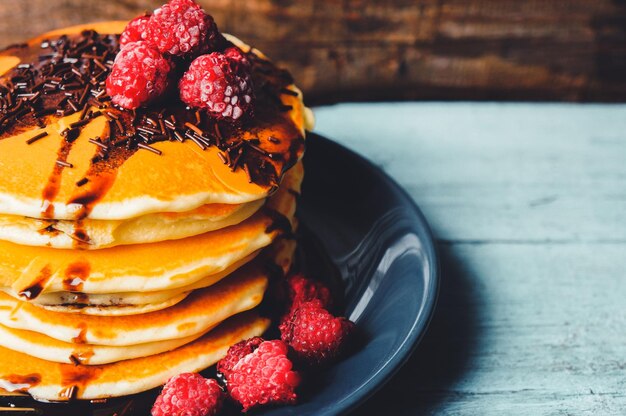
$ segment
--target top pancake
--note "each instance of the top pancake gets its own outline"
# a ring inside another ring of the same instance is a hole
[[[40,127],[32,115],[19,115],[20,122],[11,124],[6,121],[0,122],[0,213],[52,219],[126,219],[156,212],[181,212],[193,210],[202,205],[216,203],[237,204],[263,199],[275,188],[284,173],[300,159],[304,150],[304,128],[310,128],[311,115],[302,102],[302,95],[285,72],[276,68],[256,50],[251,50],[256,100],[255,115],[238,127],[216,122],[203,115],[198,123],[195,110],[186,110],[175,98],[156,104],[144,111],[151,117],[161,111],[174,116],[183,133],[187,121],[201,129],[204,136],[220,143],[202,150],[192,141],[162,141],[151,144],[161,155],[142,149],[126,151],[123,146],[111,153],[108,159],[93,160],[100,148],[88,140],[98,137],[115,140],[126,137],[104,116],[96,117],[83,127],[75,141],[69,144],[61,133],[73,123],[79,121],[81,111],[65,116],[49,115],[40,117]],[[77,38],[83,30],[92,29],[102,35],[120,33],[127,22],[108,22],[68,28],[45,34],[20,47],[12,47],[0,53],[0,71],[4,85],[21,72],[17,65],[32,64],[39,69],[39,55],[51,52],[40,47],[42,41],[68,34],[70,40]],[[251,177],[241,168],[233,170],[221,161],[218,153],[224,153],[227,145],[240,142],[247,148],[242,157]],[[130,112],[108,107],[99,111],[112,113],[125,123],[133,123]],[[44,131],[48,135],[29,145],[26,140]],[[229,40],[246,52],[251,49],[229,35]],[[52,98],[46,94],[41,104],[45,109]],[[0,118],[11,119],[12,113],[2,110]],[[58,166],[57,160],[64,160],[73,167]],[[0,99],[8,94],[0,89]]]

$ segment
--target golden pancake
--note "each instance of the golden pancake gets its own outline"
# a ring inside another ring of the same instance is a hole
[[[72,248],[79,244],[81,249],[97,249],[121,245],[147,243],[187,237],[237,224],[253,215],[263,204],[263,200],[242,204],[213,204],[205,205],[188,212],[153,213],[126,220],[97,220],[87,219],[80,221],[38,219],[14,215],[0,214],[0,239],[24,245],[45,246],[56,248]],[[302,162],[298,163],[286,173],[280,186],[299,195],[303,174]],[[84,236],[88,237],[88,245],[76,240],[77,226]],[[268,205],[273,209],[282,212],[277,201]],[[286,199],[281,204],[289,204],[290,200]]]
[[[72,342],[78,340],[84,343],[113,346],[133,345],[192,336],[203,332],[232,315],[252,308],[259,304],[262,299],[267,283],[267,273],[255,265],[250,265],[217,284],[204,289],[196,290],[183,301],[169,308],[154,312],[119,317],[80,315],[49,311],[0,293],[0,324],[11,328],[41,333],[63,342]]]
[[[27,351],[31,356],[49,361],[72,364],[78,363],[92,365],[106,364],[119,361],[143,357],[169,351],[191,342],[200,337],[202,333],[188,337],[134,345],[122,346],[109,346],[68,343],[56,340],[45,335],[34,332],[13,329],[0,325],[0,347],[18,351]]]
[[[262,251],[258,251],[236,262],[221,272],[207,276],[190,285],[172,289],[148,292],[133,292],[90,294],[79,292],[53,292],[40,295],[29,303],[42,307],[49,310],[67,313],[77,313],[93,315],[112,316],[130,315],[150,312],[174,305],[183,299],[194,290],[208,287],[233,273],[256,257]],[[4,291],[18,300],[23,300],[12,291]],[[284,256],[279,252],[274,254],[278,258]],[[276,252],[272,249],[271,253]]]
[[[270,244],[279,231],[265,232],[273,223],[272,219],[261,213],[240,224],[221,230],[183,239],[141,245],[119,246],[107,249],[86,251],[74,250],[58,250],[42,247],[22,246],[6,242],[0,242],[0,285],[13,288],[13,293],[22,294],[23,298],[36,297],[37,291],[48,292],[70,291],[88,293],[111,293],[166,290],[190,285],[210,275],[219,276],[220,272],[239,260]]]
[[[34,113],[23,114],[19,125],[10,125],[13,115],[21,110],[10,110],[0,121],[0,213],[52,219],[126,219],[157,212],[186,212],[206,204],[218,203],[237,204],[263,199],[280,181],[283,174],[300,159],[304,150],[304,129],[312,126],[310,113],[303,104],[301,92],[280,71],[255,50],[251,50],[253,80],[257,79],[255,115],[240,128],[222,124],[218,126],[210,120],[200,120],[196,127],[217,144],[201,150],[193,140],[155,142],[150,145],[153,151],[133,150],[111,146],[105,159],[96,157],[101,147],[88,140],[109,138],[111,143],[126,136],[130,113],[108,106],[86,124],[72,129],[71,124],[80,121],[81,114],[38,116],[45,126],[38,128]],[[46,34],[29,42],[27,48],[12,47],[0,53],[0,67],[5,70],[5,77],[18,73],[17,63],[33,63],[37,69],[41,41],[63,34],[70,35],[68,43],[86,29],[94,29],[102,34],[120,33],[127,22],[109,22],[68,28]],[[240,164],[248,168],[232,168],[222,161],[220,154],[239,142],[243,143]],[[179,125],[185,120],[195,120],[195,113],[183,108],[175,108]],[[80,128],[80,135],[70,142],[61,134],[69,127],[73,132]],[[47,136],[31,144],[27,140],[45,131]],[[245,50],[250,48],[229,35],[229,40]],[[51,105],[52,95],[42,97],[44,105]],[[111,117],[123,124],[117,131]],[[278,97],[267,92],[271,87],[278,91]],[[103,43],[100,35],[88,35]],[[292,90],[287,94],[280,91]]]
[[[241,260],[218,274],[205,277],[191,285],[174,289],[150,292],[133,292],[109,294],[90,294],[70,292],[56,292],[40,295],[29,303],[51,311],[103,316],[119,316],[139,314],[160,310],[172,306],[181,301],[193,291],[207,287],[237,271],[241,266],[246,264],[259,255],[251,264],[263,265],[272,264],[281,268],[283,274],[287,274],[291,266],[296,246],[296,240],[292,238],[278,238],[272,245]],[[10,293],[14,298],[18,298],[14,293]]]
[[[45,246],[64,249],[72,248],[77,245],[76,235],[79,227],[81,232],[88,236],[90,244],[82,244],[80,248],[97,249],[121,245],[149,243],[192,236],[234,225],[248,218],[261,208],[263,200],[242,204],[208,204],[187,212],[149,214],[125,220],[98,220],[86,219],[80,222],[65,220],[49,220],[4,214],[0,214],[0,239],[23,245]]]
[[[0,353],[3,358],[0,362],[0,388],[10,391],[29,392],[35,399],[61,401],[74,397],[80,399],[92,399],[112,397],[136,393],[151,389],[163,384],[172,376],[185,372],[197,372],[214,364],[225,355],[229,347],[238,341],[263,334],[270,322],[266,319],[257,317],[254,313],[246,313],[235,316],[195,341],[174,350],[155,355],[102,365],[84,365],[62,364],[39,359],[23,353],[0,347]]]

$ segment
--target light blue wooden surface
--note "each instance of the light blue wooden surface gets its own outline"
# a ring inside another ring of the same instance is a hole
[[[407,103],[403,104],[346,104],[316,109],[317,132],[342,143],[378,164],[408,190],[425,214],[439,243],[442,271],[440,302],[430,329],[410,361],[387,386],[355,414],[534,415],[626,415],[626,105],[451,103]]]

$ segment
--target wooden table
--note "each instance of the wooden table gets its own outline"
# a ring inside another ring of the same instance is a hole
[[[410,361],[393,380],[354,414],[399,415],[626,415],[626,105],[509,104],[487,103],[409,103],[405,104],[347,104],[317,109],[317,131],[370,158],[404,186],[423,210],[439,243],[442,282],[439,304],[429,330]]]

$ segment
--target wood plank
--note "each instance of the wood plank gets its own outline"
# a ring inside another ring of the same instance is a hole
[[[442,240],[478,242],[490,240],[543,242],[626,242],[626,141],[626,106],[501,104],[434,103],[415,104],[352,105],[348,104],[317,109],[318,131],[345,144],[375,161],[406,187],[419,204]]]
[[[338,1],[200,0],[201,4],[215,17],[220,27],[255,45],[293,72],[311,102],[386,99],[391,98],[601,100],[624,101],[626,93],[626,2],[608,0],[521,1],[517,0],[428,0]],[[160,5],[163,0],[67,0],[59,3],[41,0],[0,3],[0,37],[5,45],[56,27],[96,20],[129,18]]]
[[[626,268],[625,244],[600,246],[583,244],[556,246],[547,244],[440,246],[443,285],[435,317],[424,340],[408,363],[384,390],[362,407],[372,414],[384,414],[392,409],[394,415],[529,415],[623,415],[626,410],[626,339],[623,329],[626,323],[624,272]]]

